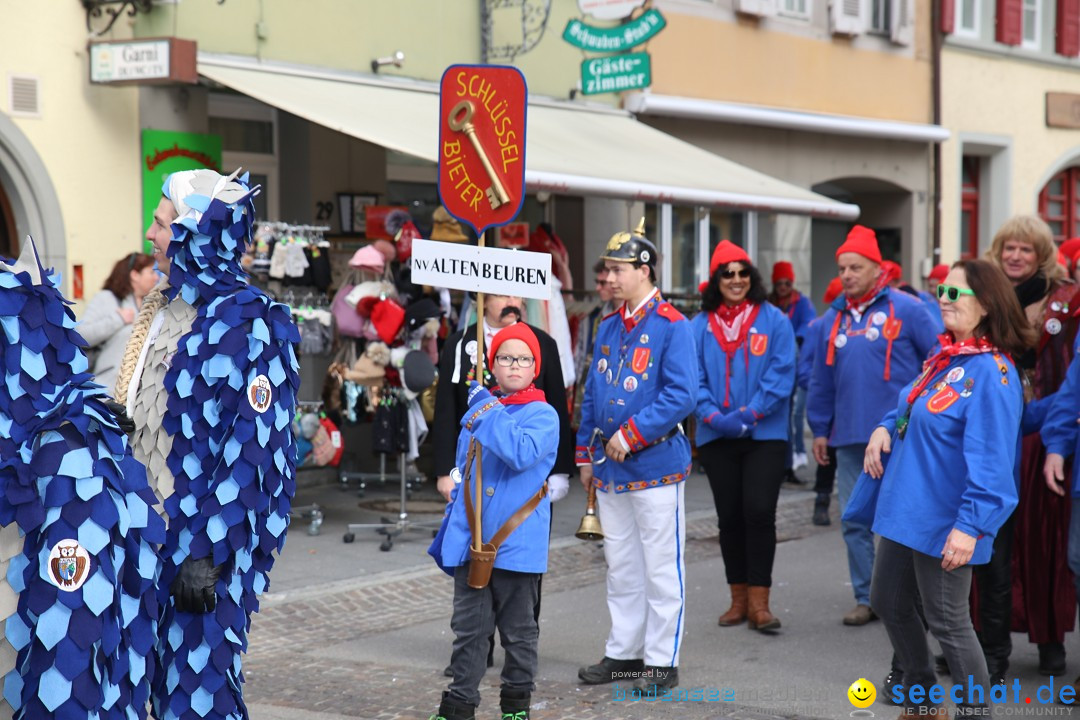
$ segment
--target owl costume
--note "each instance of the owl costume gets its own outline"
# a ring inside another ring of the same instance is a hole
[[[118,380],[117,397],[124,399],[137,428],[133,440],[135,456],[146,465],[148,480],[162,502],[167,525],[159,593],[162,610],[158,647],[159,665],[153,684],[154,715],[160,720],[248,718],[242,695],[241,654],[246,650],[250,616],[259,609],[257,595],[266,589],[274,557],[283,547],[295,485],[296,444],[290,427],[299,383],[295,346],[300,338],[289,309],[250,285],[239,262],[251,237],[254,208],[247,178],[203,170],[174,173],[162,189],[178,212],[169,249],[169,278],[147,297],[137,319]]]
[[[32,241],[28,239],[19,261],[12,266],[0,260],[0,442],[0,568],[7,580],[0,583],[0,613],[5,635],[0,640],[0,672],[5,676],[0,716],[21,719],[144,719],[154,670],[159,604],[154,590],[161,564],[156,549],[165,539],[165,525],[153,508],[155,497],[105,401],[106,389],[93,383],[73,314],[58,289],[58,277],[42,268]]]

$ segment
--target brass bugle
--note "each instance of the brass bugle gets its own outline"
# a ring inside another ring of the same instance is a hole
[[[596,511],[596,486],[590,483],[586,510],[578,529],[574,535],[578,538],[584,540],[596,541],[603,540],[604,536],[602,530]]]

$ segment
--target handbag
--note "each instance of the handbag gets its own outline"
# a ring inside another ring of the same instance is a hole
[[[881,478],[874,478],[864,470],[858,477],[842,514],[841,521],[855,523],[869,527],[873,525],[880,489],[891,453],[882,453],[881,459],[883,470]],[[896,449],[897,433],[893,431],[890,448]]]
[[[335,321],[339,335],[354,338],[363,337],[363,333],[366,322],[356,311],[355,306],[349,305],[346,301],[346,296],[353,290],[354,285],[344,283],[334,296],[331,305],[331,312]]]

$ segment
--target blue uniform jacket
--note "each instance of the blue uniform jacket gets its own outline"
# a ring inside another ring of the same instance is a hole
[[[1024,396],[1018,374],[1010,361],[1001,354],[959,355],[935,376],[914,403],[904,439],[894,435],[893,448],[879,494],[873,532],[925,554],[939,557],[950,531],[955,528],[978,539],[971,564],[988,563],[995,534],[1018,504],[1018,490],[1014,474]],[[880,425],[893,433],[898,415],[907,408],[907,396],[915,382],[911,381],[900,393],[898,406],[883,419]]]
[[[796,345],[792,325],[785,313],[769,303],[763,303],[744,345],[736,351],[731,364],[732,374],[730,385],[729,407],[723,407],[726,385],[727,357],[712,333],[707,312],[700,313],[691,321],[698,359],[698,383],[696,415],[698,419],[696,442],[699,447],[720,437],[706,420],[717,414],[727,414],[745,406],[759,418],[750,435],[753,440],[788,440],[790,401],[795,379]],[[749,350],[749,372],[747,372],[747,354]]]
[[[778,307],[776,308],[788,318],[793,328],[795,337],[801,341],[805,341],[805,332],[808,325],[818,316],[810,298],[800,293],[797,301],[790,306],[786,311]]]
[[[1040,431],[1042,440],[1048,454],[1055,453],[1067,458],[1077,453],[1080,435],[1077,422],[1080,411],[1080,339],[1078,339],[1064,382],[1052,398]],[[1080,497],[1080,463],[1074,459],[1072,470],[1072,497]]]
[[[813,369],[816,350],[821,341],[820,337],[822,322],[821,317],[816,317],[805,327],[804,341],[799,350],[796,375],[796,385],[803,390],[808,389]]]
[[[483,469],[482,536],[487,543],[511,516],[541,489],[556,460],[559,436],[559,419],[555,410],[546,402],[503,405],[485,390],[480,390],[462,419],[456,457],[456,469],[463,473],[470,438],[475,437],[482,447]],[[498,550],[494,563],[494,568],[527,573],[546,573],[550,527],[550,501],[545,495],[533,513],[509,535]],[[467,563],[471,537],[462,490],[465,486],[463,480],[455,489],[440,531],[428,551],[442,568],[452,575],[452,569]],[[475,469],[471,475],[475,483]]]
[[[943,331],[944,327],[939,303],[936,297],[932,294],[926,291],[918,291],[919,296],[925,304],[930,315],[936,322],[935,328],[937,332]]]
[[[830,446],[865,445],[875,426],[894,404],[897,392],[920,373],[923,361],[937,342],[935,325],[922,302],[904,292],[885,288],[858,321],[845,308],[846,296],[839,296],[822,317],[807,401],[807,420],[815,437],[828,437]],[[836,346],[834,363],[831,367],[827,362],[831,330],[838,312],[843,313],[838,336],[843,346]],[[884,377],[890,330],[895,333],[889,364],[889,379]]]
[[[690,443],[681,431],[662,442],[650,445],[671,431],[694,411],[697,377],[696,353],[689,321],[656,293],[635,316],[636,324],[627,331],[620,310],[601,320],[594,346],[592,367],[588,370],[577,439],[576,460],[579,465],[588,464],[590,443],[596,459],[603,457],[603,442],[592,437],[597,427],[606,439],[621,431],[632,453],[621,463],[609,461],[594,465],[594,483],[599,490],[606,491],[608,482],[617,493],[677,483],[685,479],[691,470]]]

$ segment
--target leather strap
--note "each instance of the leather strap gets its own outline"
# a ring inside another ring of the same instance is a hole
[[[502,526],[485,546],[490,546],[492,550],[497,550],[510,534],[528,518],[547,494],[548,486],[546,480],[537,493],[530,497]],[[470,473],[475,456],[481,456],[480,447],[476,440],[471,438],[466,460],[462,490],[465,496],[466,510],[470,531],[472,534],[474,521],[474,514],[471,490],[471,482]],[[481,464],[477,462],[477,470],[478,480],[482,483],[482,478],[480,468]]]

